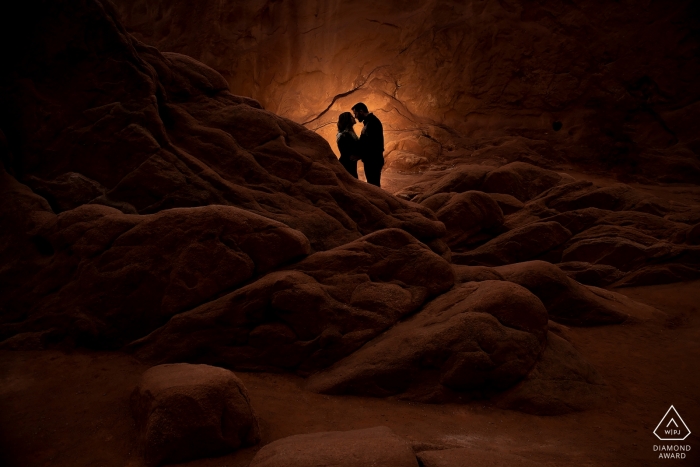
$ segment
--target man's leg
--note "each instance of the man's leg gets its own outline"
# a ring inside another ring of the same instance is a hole
[[[381,171],[385,161],[369,161],[364,163],[365,173],[367,182],[376,186],[380,187]]]

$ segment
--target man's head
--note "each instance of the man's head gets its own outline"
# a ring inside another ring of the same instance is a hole
[[[362,102],[355,104],[352,108],[353,114],[354,112],[355,117],[358,121],[363,122],[365,118],[369,113],[367,106],[363,103]]]

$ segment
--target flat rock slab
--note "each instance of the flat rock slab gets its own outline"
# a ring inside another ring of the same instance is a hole
[[[387,427],[380,426],[367,429],[344,431],[324,432],[291,436],[273,442],[263,447],[252,460],[250,467],[301,467],[322,466],[345,467],[418,467],[418,462],[409,444]]]
[[[176,463],[207,456],[220,455],[244,446],[256,444],[260,439],[257,418],[251,406],[246,389],[241,381],[231,371],[207,365],[195,365],[182,363],[155,366],[146,371],[131,396],[132,411],[141,435],[141,446],[146,463],[152,466],[164,463]]]

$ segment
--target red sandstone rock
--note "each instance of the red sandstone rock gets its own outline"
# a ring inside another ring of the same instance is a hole
[[[468,191],[453,196],[436,211],[437,218],[445,224],[447,231],[444,241],[453,249],[466,245],[475,241],[491,238],[503,226],[503,214],[497,203],[489,196],[484,193],[476,191]],[[434,198],[442,195],[434,195],[423,203],[428,203]]]
[[[221,292],[240,285],[254,276],[309,253],[309,244],[304,235],[282,224],[231,206],[212,206],[169,210],[148,216],[126,215],[112,208],[98,205],[84,205],[59,215],[39,232],[52,254],[42,271],[21,289],[30,295],[31,304],[27,321],[3,330],[8,333],[41,331],[54,328],[56,340],[67,338],[85,345],[104,347],[118,346],[146,334],[161,325],[171,316],[215,297]]]
[[[153,362],[190,361],[210,363],[243,370],[280,370],[297,371],[303,374],[323,368],[352,352],[408,314],[418,309],[425,300],[450,288],[454,281],[453,271],[448,263],[401,230],[385,230],[370,235],[342,247],[314,254],[293,266],[295,270],[272,273],[236,291],[172,318],[169,322],[148,336],[130,345],[140,358]]]
[[[486,175],[493,170],[493,167],[474,165],[462,165],[456,167],[447,174],[435,181],[430,183],[430,188],[414,200],[418,202],[421,202],[438,193],[451,193],[449,192],[461,193],[467,191],[479,189]]]
[[[453,254],[453,262],[457,264],[478,265],[500,265],[529,260],[537,257],[563,244],[571,237],[571,233],[557,222],[542,222],[528,225],[508,232],[497,237],[483,245],[471,251],[464,253]]]
[[[352,180],[335,158],[327,143],[321,137],[297,124],[261,109],[256,101],[228,93],[226,81],[216,71],[184,55],[159,52],[133,39],[121,29],[110,6],[95,0],[75,5],[65,0],[20,19],[28,23],[22,30],[34,31],[34,24],[52,23],[51,34],[26,36],[27,57],[8,62],[8,76],[23,78],[3,85],[3,121],[13,121],[17,124],[3,129],[9,146],[18,149],[12,156],[12,168],[19,178],[49,198],[57,209],[68,209],[89,201],[112,206],[125,212],[145,214],[176,207],[189,207],[213,204],[233,205],[281,222],[303,232],[316,250],[332,248],[380,228],[404,228],[426,242],[441,236],[444,231],[429,211],[396,199],[385,192]],[[79,31],[99,29],[103,41],[91,41]],[[58,11],[79,7],[83,13],[59,15]],[[35,118],[35,114],[48,115],[52,118]],[[40,97],[52,94],[51,102]],[[55,70],[49,74],[42,74],[44,69]],[[94,89],[102,89],[97,98]]]
[[[181,364],[155,366],[145,372],[131,397],[131,406],[140,434],[141,449],[147,465],[178,463],[198,458],[224,454],[233,450],[255,444],[260,440],[258,422],[254,411],[250,404],[248,393],[242,382],[230,370],[204,365]]]
[[[560,263],[556,265],[572,279],[583,284],[603,287],[611,284],[621,279],[625,274],[612,266],[601,264],[594,264],[586,262],[579,262],[574,261],[570,262]]]
[[[618,269],[626,272],[637,268],[644,264],[647,257],[645,246],[636,242],[625,239],[618,239],[615,237],[598,238],[578,241],[564,250],[561,259],[562,262],[590,262],[596,264],[602,264],[612,266]]]
[[[457,283],[472,282],[480,282],[490,280],[502,280],[515,283],[526,288],[540,299],[546,308],[551,320],[572,325],[590,325],[619,323],[625,320],[629,311],[625,306],[621,308],[616,300],[617,296],[601,297],[597,292],[570,279],[565,272],[555,265],[542,261],[530,261],[492,268],[481,266],[454,266]],[[624,275],[618,272],[618,279]]]
[[[403,467],[418,467],[418,462],[409,444],[388,428],[380,426],[372,428],[358,430],[323,432],[291,436],[277,440],[263,447],[252,460],[250,467],[292,467],[323,466],[351,467],[368,466]]]
[[[334,122],[357,101],[365,101],[382,116],[387,132],[387,157],[398,151],[433,161],[463,153],[473,156],[477,164],[484,158],[536,163],[544,167],[563,160],[590,163],[625,176],[640,176],[660,182],[699,181],[698,136],[694,123],[700,114],[696,82],[700,67],[691,52],[698,42],[689,32],[699,29],[692,2],[680,2],[671,12],[664,4],[607,3],[595,0],[577,6],[559,2],[468,2],[459,6],[435,1],[337,4],[264,4],[248,1],[203,2],[194,9],[188,2],[172,1],[163,9],[155,0],[118,0],[117,6],[128,27],[142,40],[163,50],[187,54],[223,73],[234,93],[255,97],[267,109],[318,130],[330,143],[335,135]]]
[[[550,319],[569,325],[592,325],[620,323],[628,317],[619,311],[607,300],[602,299],[587,288],[571,279],[555,265],[542,261],[531,261],[493,268],[504,280],[516,283],[526,288],[540,299],[547,309]]]
[[[591,364],[579,355],[571,344],[552,333],[548,333],[547,344],[541,358],[526,378],[515,387],[498,397],[497,402],[499,406],[540,415],[554,415],[589,409],[599,405],[606,394],[606,387],[603,379]]]
[[[540,301],[520,286],[505,281],[486,281],[462,285],[434,300],[413,318],[401,323],[328,369],[309,377],[309,388],[314,391],[332,394],[352,394],[382,396],[402,393],[403,398],[435,402],[456,398],[459,392],[481,393],[506,389],[522,379],[539,357],[546,338],[547,314]]]
[[[687,230],[686,236],[687,242],[693,245],[699,245],[700,243],[700,224],[697,224],[691,228]]]
[[[511,214],[518,211],[524,207],[524,204],[516,198],[512,196],[507,194],[495,193],[489,193],[489,196],[496,201],[499,206],[504,214]]]
[[[523,162],[513,162],[490,172],[485,178],[481,186],[482,191],[489,193],[499,193],[511,195],[521,201],[526,201],[531,199],[550,188],[557,185],[563,178],[555,172],[537,167]]]
[[[504,280],[503,276],[494,268],[483,266],[454,265],[453,268],[455,272],[455,281],[458,283],[473,282],[481,282],[487,280]]]
[[[612,285],[617,287],[634,286],[639,286],[679,282],[689,280],[694,280],[700,278],[700,272],[697,263],[692,265],[672,264],[649,265],[627,275],[616,282]]]

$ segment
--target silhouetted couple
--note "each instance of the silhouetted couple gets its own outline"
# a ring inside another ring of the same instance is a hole
[[[367,182],[379,187],[382,168],[384,164],[384,146],[383,127],[381,122],[374,114],[369,112],[367,106],[363,103],[357,103],[352,109],[354,116],[349,112],[344,112],[339,116],[338,123],[337,143],[341,156],[339,161],[353,177],[358,178],[357,169],[357,161],[361,160],[364,165],[364,170]],[[355,132],[353,127],[357,120],[364,124],[359,138]]]

